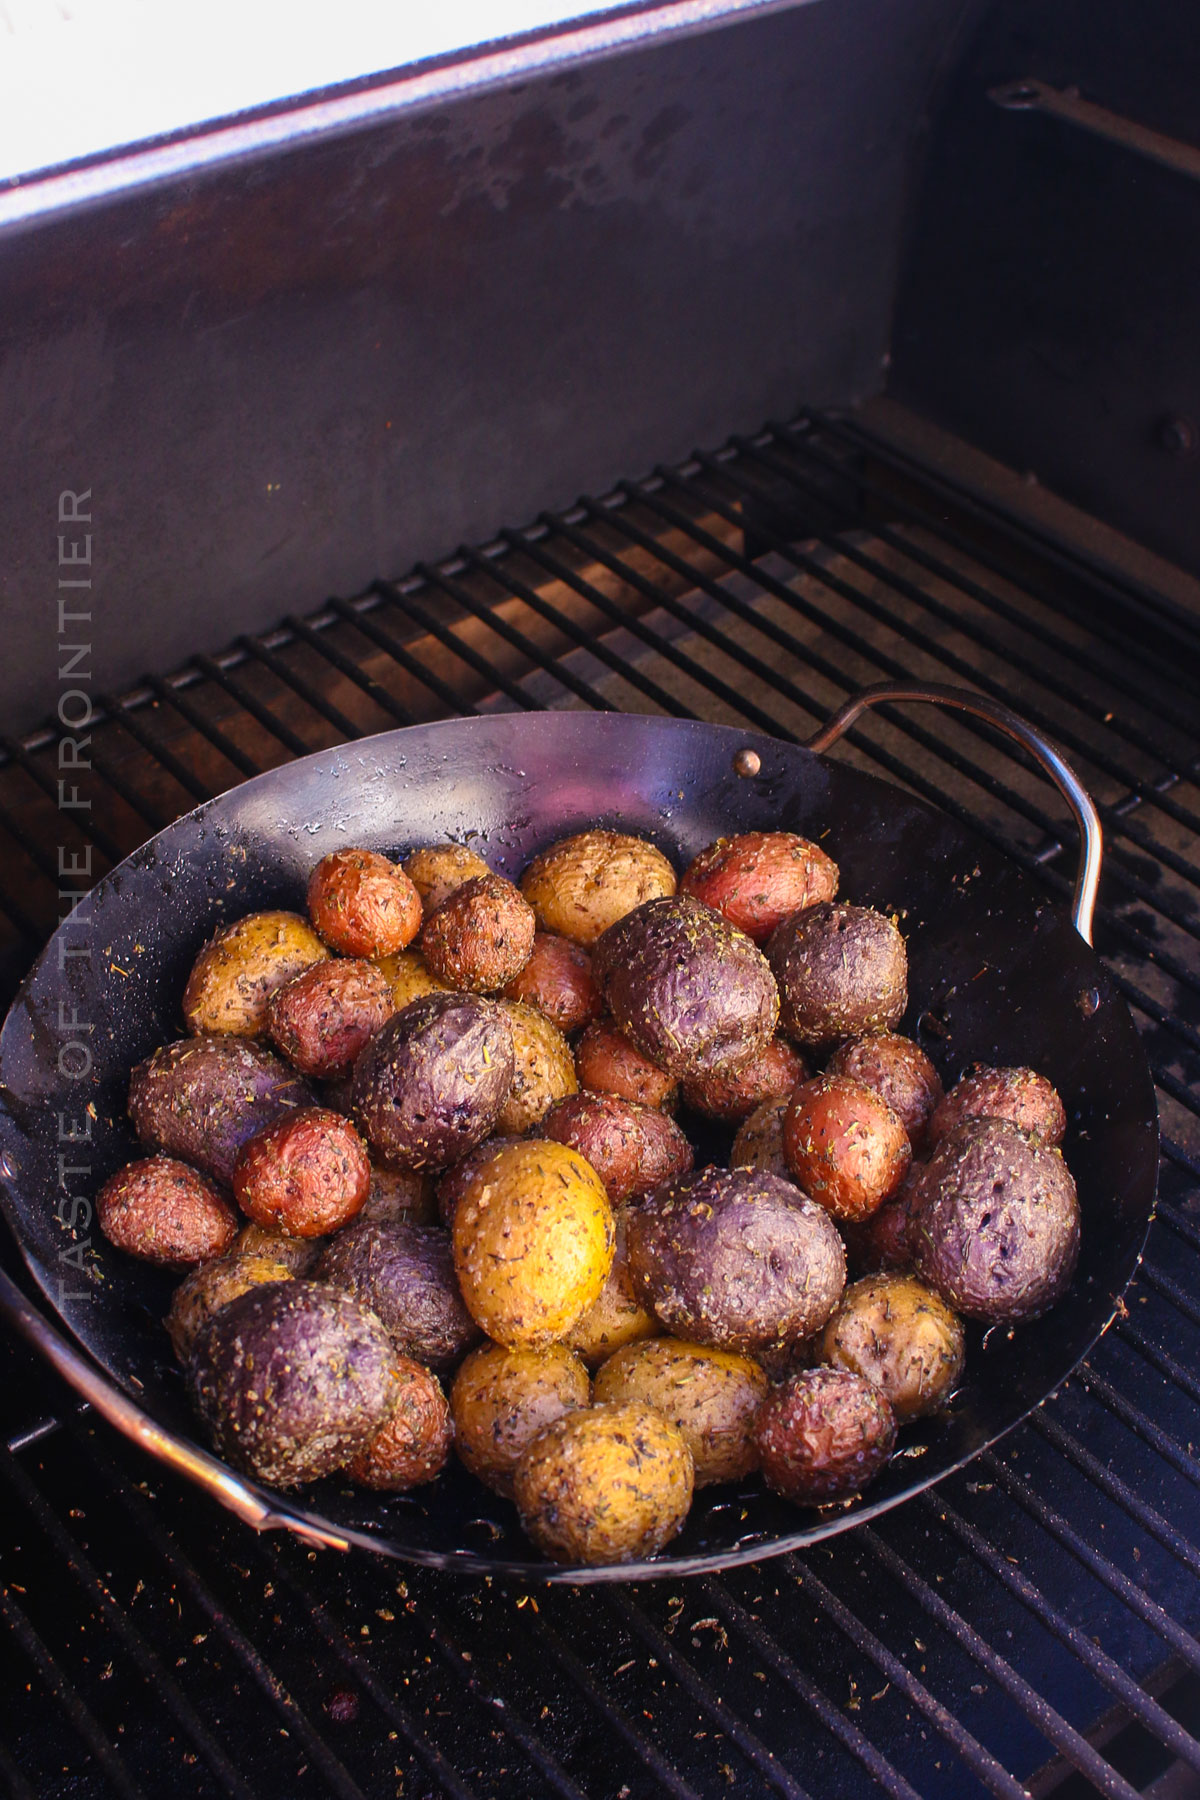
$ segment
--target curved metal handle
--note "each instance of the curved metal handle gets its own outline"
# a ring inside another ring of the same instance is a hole
[[[1103,852],[1102,828],[1097,810],[1087,791],[1058,748],[1008,707],[974,691],[933,684],[883,684],[866,688],[846,701],[805,746],[816,754],[827,750],[867,709],[889,702],[926,702],[963,711],[992,724],[1025,747],[1054,782],[1070,807],[1080,833],[1080,857],[1074,887],[1072,917],[1076,929],[1085,942],[1092,945],[1092,925]]]
[[[311,1541],[325,1546],[349,1550],[349,1542],[297,1515],[268,1506],[230,1470],[212,1456],[157,1424],[47,1323],[7,1273],[0,1268],[0,1314],[51,1363],[61,1376],[105,1419],[142,1448],[199,1484],[245,1523],[258,1530],[286,1528]]]

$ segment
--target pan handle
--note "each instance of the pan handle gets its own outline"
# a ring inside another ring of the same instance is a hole
[[[926,702],[966,712],[993,725],[1026,748],[1058,788],[1072,810],[1080,835],[1080,855],[1073,892],[1072,917],[1076,930],[1087,944],[1092,945],[1092,925],[1103,852],[1102,828],[1097,809],[1077,775],[1056,746],[1010,708],[974,691],[936,684],[918,685],[881,683],[852,695],[805,745],[816,754],[826,751],[869,707],[896,702]]]
[[[0,1268],[0,1315],[53,1365],[59,1374],[100,1414],[127,1437],[171,1467],[194,1480],[245,1523],[258,1530],[286,1528],[315,1543],[348,1551],[350,1542],[285,1509],[271,1508],[217,1459],[157,1424],[65,1339],[51,1327],[4,1270]]]

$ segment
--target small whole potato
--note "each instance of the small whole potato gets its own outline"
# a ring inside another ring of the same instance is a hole
[[[766,952],[779,989],[782,1030],[802,1045],[819,1048],[849,1037],[889,1029],[897,1023],[907,1005],[907,952],[902,935],[893,921],[871,908],[823,902],[785,919],[773,933]]]
[[[696,1487],[742,1480],[758,1468],[759,1456],[754,1434],[755,1418],[768,1390],[767,1376],[755,1362],[740,1355],[660,1336],[620,1348],[601,1367],[594,1382],[596,1403],[639,1401],[655,1409],[679,1428],[693,1456]]]
[[[361,1210],[370,1188],[370,1166],[365,1145],[349,1121],[339,1114],[316,1107],[301,1109],[265,1128],[242,1147],[234,1173],[234,1192],[241,1210],[256,1224],[302,1238],[315,1238],[340,1229]]]
[[[680,883],[680,890],[713,908],[761,945],[785,917],[816,903],[835,899],[840,875],[836,863],[814,843],[789,832],[752,832],[718,840],[700,853],[689,866]]]
[[[694,1160],[692,1147],[681,1129],[664,1114],[613,1095],[584,1091],[557,1102],[542,1119],[539,1134],[575,1148],[600,1176],[612,1204],[649,1193],[660,1183],[690,1170]]]
[[[465,1305],[491,1339],[511,1347],[539,1347],[564,1338],[598,1298],[610,1270],[615,1248],[614,1218],[602,1182],[582,1157],[562,1144],[534,1138],[502,1150],[478,1172],[458,1203],[453,1224],[454,1260]]]
[[[432,974],[458,991],[487,992],[501,988],[523,969],[531,954],[535,933],[535,914],[514,885],[502,876],[488,872],[454,889],[427,918],[420,939],[420,949]]]
[[[500,1151],[523,1140],[515,1136],[495,1135],[473,1149],[464,1157],[440,1173],[436,1178],[435,1191],[438,1216],[445,1227],[452,1228],[458,1205],[464,1194],[473,1183],[476,1175]]]
[[[324,1240],[296,1238],[282,1232],[268,1229],[253,1223],[247,1223],[240,1230],[229,1253],[243,1260],[261,1259],[282,1264],[292,1276],[304,1276],[310,1272],[322,1253]]]
[[[998,1118],[1017,1126],[1049,1150],[1060,1146],[1066,1129],[1066,1112],[1057,1090],[1045,1077],[1028,1067],[995,1068],[976,1064],[956,1083],[934,1112],[930,1128],[930,1141],[935,1144],[961,1123],[973,1118]]]
[[[679,1088],[676,1079],[642,1055],[610,1021],[601,1018],[586,1028],[577,1046],[575,1055],[577,1075],[582,1089],[610,1093],[645,1106],[669,1111],[673,1106]]]
[[[598,1298],[567,1335],[565,1343],[590,1369],[595,1369],[621,1346],[660,1334],[661,1326],[656,1317],[642,1305],[634,1290],[628,1264],[625,1215],[626,1209],[619,1206],[615,1211],[615,1251],[609,1274]]]
[[[771,1390],[758,1415],[755,1432],[764,1476],[768,1486],[796,1504],[820,1506],[857,1494],[877,1475],[892,1455],[896,1436],[896,1421],[885,1395],[867,1379],[846,1369],[815,1368],[795,1374]]]
[[[567,1414],[590,1405],[591,1383],[585,1366],[564,1345],[552,1344],[540,1349],[510,1348],[487,1342],[469,1354],[456,1375],[450,1397],[457,1455],[468,1470],[495,1491],[512,1498],[514,1470],[528,1446],[540,1432]]]
[[[629,1264],[636,1293],[675,1337],[751,1355],[810,1336],[824,1325],[840,1299],[846,1275],[843,1245],[829,1215],[790,1183],[752,1169],[725,1170],[711,1166],[670,1182],[626,1213]]]
[[[1006,1120],[974,1119],[957,1127],[941,1140],[918,1180],[910,1234],[916,1271],[960,1314],[993,1322],[1015,1322],[1041,1315],[1063,1296],[1074,1272],[1079,1250],[1080,1214],[1075,1184],[1059,1152],[1046,1149]]]
[[[267,1009],[267,1032],[278,1049],[299,1072],[312,1078],[331,1079],[348,1072],[361,1050],[394,1011],[390,983],[377,965],[365,960],[327,958],[303,971],[272,994]]]
[[[581,1030],[600,1014],[600,994],[592,975],[590,955],[582,946],[556,934],[537,930],[530,956],[524,967],[503,989],[504,996],[533,1007],[567,1036]]]
[[[448,1462],[453,1438],[453,1429],[446,1397],[436,1376],[413,1359],[400,1355],[393,1360],[398,1392],[392,1413],[360,1453],[349,1463],[347,1472],[355,1483],[377,1491],[404,1492],[434,1480]]]
[[[836,1219],[854,1221],[867,1217],[898,1189],[910,1166],[912,1154],[909,1138],[899,1117],[874,1089],[845,1075],[826,1075],[800,1085],[792,1095],[783,1123],[783,1151],[797,1184]]]
[[[267,1030],[268,1004],[274,992],[305,969],[329,956],[324,945],[301,916],[290,911],[273,910],[255,913],[221,928],[201,951],[189,975],[183,998],[184,1020],[190,1033],[226,1033],[248,1037],[260,1036]]]
[[[439,1371],[452,1369],[481,1334],[464,1306],[456,1280],[449,1236],[443,1229],[406,1223],[382,1224],[359,1220],[330,1241],[315,1271],[316,1278],[348,1292],[380,1318],[401,1353]]]
[[[268,1485],[289,1488],[335,1472],[363,1452],[393,1411],[397,1396],[396,1353],[384,1326],[348,1294],[310,1281],[292,1280],[256,1286],[218,1310],[196,1338],[189,1374],[193,1401],[211,1431],[217,1452]]]
[[[175,1292],[164,1323],[179,1363],[186,1365],[197,1337],[210,1318],[226,1304],[257,1285],[293,1279],[293,1271],[283,1263],[271,1257],[228,1254],[195,1266]]]
[[[412,948],[376,959],[376,965],[389,983],[392,1011],[400,1011],[414,1000],[431,993],[451,991],[444,982],[437,980],[429,970],[419,949]]]
[[[355,1065],[353,1100],[355,1114],[375,1155],[388,1165],[403,1170],[440,1169],[459,1159],[490,1134],[512,1085],[514,1058],[512,1027],[502,1006],[477,996],[447,993],[427,995],[397,1013],[367,1045]]]
[[[771,969],[752,940],[700,902],[682,895],[649,901],[611,926],[594,950],[594,971],[617,1026],[642,1053],[677,1078],[701,1077],[715,1070],[746,1063],[769,1044],[778,1019],[779,1001]]]
[[[312,924],[323,941],[342,955],[357,958],[376,958],[403,951],[419,932],[423,916],[420,897],[410,878],[400,867],[381,854],[359,847],[331,852],[318,863],[309,880],[307,902]]]
[[[842,1221],[840,1225],[853,1269],[860,1274],[877,1273],[886,1270],[906,1270],[912,1267],[914,1255],[911,1237],[914,1205],[919,1193],[925,1165],[914,1163],[894,1195],[863,1221]]]
[[[513,1030],[514,1066],[512,1085],[496,1120],[496,1131],[518,1137],[536,1125],[556,1102],[578,1090],[574,1058],[564,1035],[540,1013],[518,1001],[500,1000]]]
[[[524,1452],[514,1475],[514,1494],[523,1528],[538,1548],[555,1562],[593,1565],[630,1562],[654,1556],[679,1532],[690,1508],[694,1484],[692,1455],[679,1429],[651,1408],[638,1403],[611,1404],[574,1411],[541,1432]]]
[[[481,855],[462,844],[447,842],[441,844],[417,848],[404,859],[401,866],[416,888],[427,918],[450,894],[470,880],[490,874],[490,867]]]
[[[790,1094],[762,1102],[740,1125],[731,1147],[730,1166],[755,1168],[790,1182],[795,1180],[783,1153],[783,1122],[790,1100]]]
[[[587,946],[593,944],[613,923],[648,900],[676,893],[676,872],[669,861],[649,840],[598,828],[559,840],[535,857],[521,877],[520,888],[542,928]]]
[[[357,1217],[362,1220],[380,1224],[407,1223],[430,1224],[437,1222],[437,1207],[432,1179],[427,1172],[402,1172],[371,1164],[368,1196]]]
[[[220,1257],[231,1247],[238,1230],[237,1213],[211,1183],[185,1163],[165,1155],[157,1155],[130,1163],[115,1173],[101,1188],[95,1204],[99,1227],[116,1247],[144,1261],[177,1268]]]
[[[901,1119],[914,1150],[923,1149],[929,1139],[930,1121],[943,1096],[942,1082],[931,1060],[913,1040],[892,1032],[882,1032],[853,1039],[839,1046],[826,1065],[826,1073],[850,1076],[875,1090]]]
[[[218,1034],[187,1038],[160,1048],[131,1072],[128,1115],[140,1140],[186,1162],[230,1186],[238,1154],[245,1140],[286,1112],[313,1104],[313,1089],[278,1058],[256,1044],[232,1035]]]
[[[872,1382],[887,1398],[899,1423],[934,1412],[947,1401],[961,1375],[966,1352],[962,1324],[938,1294],[912,1275],[893,1271],[866,1277],[848,1286],[839,1307],[826,1326],[821,1343],[823,1360],[831,1366],[848,1369]]]
[[[729,1123],[740,1123],[766,1101],[789,1096],[798,1083],[806,1079],[810,1072],[803,1058],[784,1038],[774,1037],[761,1051],[733,1070],[721,1069],[683,1082],[683,1098],[688,1106],[708,1117]]]

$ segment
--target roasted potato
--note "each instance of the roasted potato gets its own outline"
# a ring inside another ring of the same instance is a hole
[[[540,1013],[519,1001],[501,1000],[512,1030],[514,1053],[514,1072],[510,1089],[496,1120],[497,1132],[518,1137],[534,1127],[557,1101],[576,1092],[578,1085],[573,1054],[563,1034]]]
[[[440,1169],[459,1159],[490,1134],[511,1087],[514,1068],[512,1028],[504,1009],[494,1002],[467,994],[428,994],[396,1014],[369,1043],[355,1064],[354,1112],[374,1153],[385,1163],[402,1170]]]
[[[761,945],[784,918],[815,903],[834,900],[838,889],[839,872],[836,864],[820,847],[791,832],[751,832],[717,840],[692,860],[680,883],[680,892],[694,897],[718,912]]]
[[[557,1102],[541,1120],[540,1135],[571,1146],[580,1153],[600,1177],[613,1204],[648,1193],[664,1181],[692,1169],[694,1157],[690,1143],[678,1126],[662,1112],[607,1094],[584,1091]]]
[[[779,1005],[775,982],[765,958],[750,939],[713,911],[691,897],[667,897],[647,902],[609,928],[593,952],[593,969],[617,1025],[639,1051],[676,1077],[689,1078],[745,1063],[769,1044],[777,1022]]]
[[[297,1110],[256,1134],[242,1147],[234,1172],[234,1193],[242,1210],[255,1224],[302,1238],[320,1237],[343,1227],[362,1209],[370,1187],[370,1167],[366,1147],[348,1119],[334,1112],[316,1107]]]
[[[438,1214],[432,1177],[426,1172],[402,1172],[371,1164],[368,1196],[357,1217],[377,1224],[409,1223],[421,1225],[436,1223]]]
[[[891,1272],[868,1276],[847,1287],[838,1309],[826,1325],[821,1342],[822,1360],[834,1367],[848,1369],[872,1382],[886,1396],[899,1423],[937,1411],[949,1397],[961,1376],[965,1353],[962,1323],[936,1292],[910,1274]]]
[[[538,1547],[554,1561],[592,1565],[628,1562],[656,1555],[679,1531],[690,1509],[694,1480],[691,1452],[678,1428],[649,1407],[627,1402],[573,1411],[541,1432],[522,1455],[514,1476],[514,1495],[524,1530]]]
[[[955,1128],[941,1140],[918,1180],[910,1234],[916,1271],[960,1314],[993,1322],[1015,1322],[1043,1314],[1064,1294],[1073,1274],[1079,1250],[1080,1214],[1075,1184],[1059,1152],[1046,1149],[1006,1120],[974,1119]]]
[[[783,1122],[784,1155],[798,1185],[837,1219],[855,1221],[867,1217],[898,1189],[910,1166],[912,1153],[909,1138],[899,1117],[874,1089],[845,1075],[826,1075],[800,1085],[792,1095]]]
[[[855,1495],[877,1475],[892,1455],[896,1434],[895,1418],[885,1395],[867,1379],[846,1369],[816,1368],[795,1374],[771,1390],[758,1415],[755,1433],[766,1485],[797,1504],[820,1506]]]
[[[449,1235],[441,1229],[405,1223],[386,1224],[358,1221],[331,1240],[316,1268],[316,1278],[349,1292],[383,1322],[400,1352],[437,1371],[452,1369],[482,1334],[464,1306],[455,1276]]]
[[[236,1036],[222,1034],[187,1038],[162,1047],[132,1070],[128,1114],[141,1141],[190,1163],[229,1186],[241,1144],[286,1111],[313,1104],[312,1088],[273,1054]]]
[[[719,1069],[697,1078],[683,1081],[682,1090],[685,1103],[700,1114],[728,1123],[740,1123],[765,1102],[787,1096],[810,1072],[803,1058],[784,1038],[775,1037],[758,1053],[734,1069]]]
[[[437,1210],[441,1223],[450,1230],[453,1226],[454,1217],[461,1198],[474,1181],[476,1175],[500,1151],[523,1140],[515,1136],[496,1135],[473,1149],[464,1157],[443,1171],[436,1177],[435,1188]]]
[[[855,1222],[840,1220],[840,1227],[847,1248],[852,1269],[858,1274],[869,1274],[889,1270],[908,1270],[913,1264],[913,1247],[910,1240],[914,1204],[925,1165],[914,1163],[893,1196],[865,1219]]]
[[[348,1465],[348,1473],[355,1483],[377,1491],[403,1492],[434,1480],[448,1462],[454,1432],[446,1397],[436,1376],[411,1358],[397,1356],[394,1361],[398,1392],[392,1412],[366,1446]]]
[[[631,910],[656,897],[674,895],[677,886],[675,870],[666,857],[648,840],[599,828],[559,840],[537,855],[521,877],[520,887],[543,929],[585,945],[593,944],[605,930]]]
[[[189,1371],[193,1401],[211,1431],[217,1452],[268,1485],[289,1488],[334,1472],[364,1451],[395,1406],[398,1388],[395,1350],[383,1325],[348,1294],[310,1281],[292,1280],[256,1286],[220,1309],[199,1332]]]
[[[761,1103],[749,1117],[742,1122],[734,1139],[730,1156],[730,1167],[751,1167],[794,1183],[794,1178],[783,1152],[783,1121],[790,1099],[790,1094]]]
[[[693,1456],[695,1487],[744,1479],[758,1467],[759,1455],[753,1432],[755,1418],[769,1388],[766,1375],[756,1363],[742,1355],[659,1336],[618,1349],[601,1367],[594,1382],[596,1403],[639,1401],[659,1412],[679,1428]]]
[[[934,1112],[930,1127],[930,1141],[935,1144],[956,1127],[971,1118],[995,1118],[1009,1121],[1050,1150],[1059,1146],[1066,1130],[1066,1112],[1057,1090],[1045,1077],[1028,1067],[995,1068],[976,1064],[956,1083]]]
[[[97,1222],[107,1238],[118,1248],[140,1259],[178,1269],[224,1255],[238,1234],[238,1215],[212,1183],[183,1162],[162,1154],[132,1162],[119,1170],[100,1188],[95,1205]]]
[[[535,915],[516,887],[504,877],[489,872],[454,889],[426,919],[420,938],[420,948],[431,974],[458,991],[487,992],[501,988],[523,969],[531,954],[535,933]]]
[[[290,911],[272,910],[251,914],[218,930],[201,951],[189,975],[182,1002],[185,1022],[190,1033],[224,1033],[254,1038],[266,1032],[269,1001],[276,990],[309,967],[329,956],[324,945],[301,916]]]
[[[711,1166],[665,1185],[626,1214],[628,1258],[635,1291],[674,1336],[751,1356],[811,1335],[824,1325],[841,1297],[846,1273],[842,1242],[828,1214],[789,1183],[752,1169],[725,1170]]]
[[[902,934],[891,920],[871,908],[823,902],[785,919],[773,932],[766,954],[778,985],[782,1030],[802,1045],[819,1048],[853,1036],[888,1029],[898,1023],[907,1003],[907,954]]]
[[[274,1044],[293,1066],[310,1078],[332,1079],[349,1071],[361,1050],[395,1010],[390,983],[379,967],[366,960],[327,958],[302,972],[272,994],[267,1009],[267,1031]]]
[[[249,1222],[239,1232],[230,1252],[243,1260],[259,1258],[283,1264],[292,1276],[304,1276],[310,1273],[323,1251],[324,1241],[320,1239],[306,1239],[296,1238],[279,1231],[267,1229]]]
[[[581,1029],[599,1015],[601,1003],[599,991],[592,976],[590,955],[582,946],[556,934],[537,930],[530,956],[523,968],[503,989],[504,996],[533,1007],[567,1036]]]
[[[418,949],[412,948],[376,959],[376,965],[389,983],[392,1011],[400,1011],[414,1000],[431,993],[452,991],[447,985],[434,977]]]
[[[612,1212],[601,1180],[581,1156],[561,1144],[535,1139],[512,1145],[488,1161],[467,1186],[455,1212],[453,1231],[455,1266],[466,1307],[489,1337],[510,1347],[539,1347],[564,1338],[600,1296],[614,1256],[615,1232]]]
[[[420,930],[423,916],[420,897],[410,878],[401,868],[382,855],[359,847],[332,852],[319,862],[309,880],[307,898],[309,916],[322,941],[343,955],[356,958],[377,958],[405,950]]]
[[[568,1413],[590,1405],[591,1381],[581,1361],[560,1343],[539,1349],[506,1347],[487,1342],[471,1353],[456,1374],[450,1397],[457,1454],[468,1470],[491,1488],[511,1499],[516,1466],[529,1444],[542,1431]]]
[[[450,894],[470,880],[490,874],[490,867],[483,857],[468,847],[457,843],[446,842],[441,844],[414,849],[403,861],[401,866],[416,888],[420,897],[425,917],[435,910]]]
[[[827,1063],[825,1073],[849,1076],[874,1089],[901,1119],[915,1152],[924,1148],[929,1139],[930,1121],[943,1096],[942,1082],[931,1060],[913,1040],[892,1032],[881,1032],[849,1040],[837,1048]]]
[[[594,1369],[623,1345],[661,1334],[661,1326],[656,1317],[643,1306],[634,1291],[628,1265],[624,1206],[614,1210],[615,1236],[614,1258],[603,1288],[598,1298],[567,1335],[565,1343],[590,1369]]]
[[[645,1106],[667,1111],[673,1107],[678,1089],[677,1080],[642,1055],[609,1020],[601,1019],[588,1026],[577,1045],[575,1055],[577,1076],[582,1089],[610,1093]]]
[[[196,1266],[175,1291],[164,1323],[179,1363],[186,1365],[197,1337],[210,1318],[224,1306],[252,1288],[270,1282],[286,1281],[293,1278],[293,1271],[277,1259],[265,1256],[227,1254]]]

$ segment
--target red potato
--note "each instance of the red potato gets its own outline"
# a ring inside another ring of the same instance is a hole
[[[784,1119],[783,1142],[786,1159],[799,1186],[838,1220],[860,1220],[876,1210],[899,1187],[911,1163],[911,1146],[901,1120],[874,1090],[846,1076],[824,1076],[796,1088]]]
[[[379,853],[359,848],[351,848],[327,854],[315,868],[308,885],[308,911],[315,929],[327,945],[344,955],[359,958],[387,956],[405,949],[417,935],[422,923],[422,904],[416,888],[404,871]]]
[[[334,1079],[347,1073],[360,1052],[393,1012],[390,982],[375,964],[366,960],[331,958],[313,965],[275,992],[267,1005],[267,1027],[271,1040],[294,1067],[311,1078]]]
[[[592,976],[591,956],[582,946],[554,933],[539,931],[535,934],[531,955],[525,966],[503,989],[504,997],[522,1002],[534,1008],[566,1035],[581,1030],[600,1014],[601,1002],[599,990]]]
[[[706,1116],[730,1123],[740,1123],[764,1102],[789,1096],[795,1087],[809,1076],[810,1070],[801,1055],[784,1039],[776,1037],[747,1062],[732,1070],[723,1069],[683,1082],[682,1093],[686,1104]]]
[[[762,945],[782,919],[810,905],[835,899],[840,875],[836,863],[816,845],[796,834],[784,832],[752,832],[718,840],[695,857],[680,882],[680,892],[701,900]]]
[[[935,1145],[957,1127],[970,1119],[989,1118],[1004,1120],[1020,1128],[1048,1150],[1058,1147],[1066,1131],[1066,1113],[1061,1099],[1051,1082],[1029,1067],[995,1068],[978,1064],[969,1070],[941,1101],[933,1115],[930,1126],[930,1142]]]
[[[930,1058],[913,1040],[896,1033],[882,1032],[850,1040],[839,1047],[826,1064],[826,1073],[850,1076],[875,1090],[901,1118],[915,1151],[923,1148],[929,1140],[930,1122],[943,1096],[942,1082]]]
[[[841,1228],[852,1266],[858,1275],[910,1269],[914,1260],[912,1236],[914,1207],[921,1193],[920,1182],[925,1165],[914,1162],[897,1191],[865,1220],[859,1222],[841,1221]]]
[[[96,1214],[101,1230],[116,1247],[140,1259],[168,1267],[181,1268],[223,1255],[231,1246],[241,1224],[233,1208],[208,1180],[184,1163],[162,1154],[126,1164],[103,1185],[96,1199]]]
[[[662,1182],[691,1170],[694,1159],[690,1143],[675,1122],[654,1108],[643,1107],[614,1095],[585,1091],[562,1099],[545,1114],[539,1128],[540,1135],[575,1148],[599,1175],[613,1204],[648,1193]]]
[[[769,1393],[758,1414],[755,1436],[767,1485],[796,1504],[820,1506],[859,1493],[889,1460],[896,1441],[896,1421],[885,1395],[861,1375],[844,1369],[816,1368],[793,1375]]]
[[[436,1479],[448,1462],[454,1431],[448,1403],[437,1376],[407,1356],[397,1356],[395,1367],[398,1392],[393,1412],[377,1433],[348,1466],[349,1477],[358,1484],[377,1491],[403,1492]]]
[[[254,1223],[302,1238],[314,1238],[340,1229],[362,1209],[370,1189],[370,1165],[365,1145],[346,1117],[315,1106],[301,1109],[251,1138],[240,1152],[234,1174],[234,1191],[240,1207]]]
[[[458,887],[428,916],[421,934],[420,948],[431,974],[455,990],[486,993],[503,987],[523,969],[534,947],[535,914],[514,885],[503,877],[489,872]]]
[[[676,1080],[640,1053],[610,1021],[601,1018],[587,1028],[577,1046],[575,1054],[577,1075],[582,1089],[612,1093],[639,1104],[664,1110],[673,1109],[678,1090]]]

